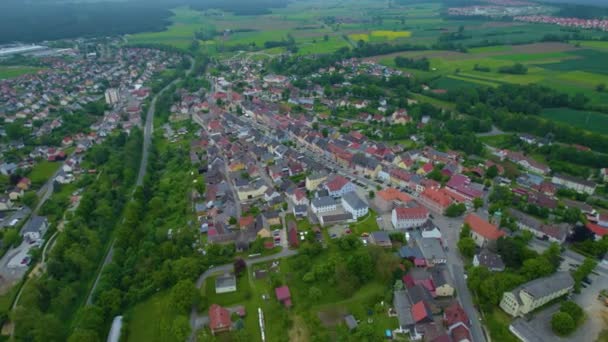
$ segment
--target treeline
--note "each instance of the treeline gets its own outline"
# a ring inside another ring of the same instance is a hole
[[[14,0],[0,1],[0,43],[10,43],[15,41],[32,42],[70,38],[114,35],[147,31],[162,31],[168,26],[171,13],[167,8],[138,1],[91,3],[52,3],[26,2]]]
[[[416,59],[399,56],[394,58],[395,65],[398,67],[417,69],[419,70],[428,71],[430,70],[430,61],[425,57]]]
[[[225,11],[234,13],[236,15],[258,15],[269,14],[271,13],[270,8],[284,8],[287,4],[287,0],[256,0],[252,1],[248,0],[235,0],[231,1],[213,0],[202,2],[194,0],[186,0],[185,3],[189,4],[192,9],[203,11],[211,9],[219,9]]]
[[[501,73],[520,75],[527,74],[528,70],[528,68],[524,65],[520,63],[517,63],[511,66],[505,66],[499,67],[498,72]]]
[[[202,257],[197,254],[192,246],[198,239],[198,229],[191,225],[191,205],[189,201],[192,181],[195,176],[190,175],[189,146],[185,144],[170,145],[163,153],[156,148],[160,141],[156,140],[150,147],[148,168],[143,187],[137,189],[131,202],[127,204],[123,223],[118,226],[115,243],[113,260],[105,269],[94,297],[95,306],[100,308],[103,315],[103,321],[110,321],[113,316],[123,313],[126,308],[131,307],[161,290],[167,289],[179,283],[189,291],[177,291],[178,296],[185,295],[186,299],[175,300],[167,310],[174,310],[184,316],[189,312],[191,304],[187,298],[197,293],[193,281],[204,269],[206,264]],[[173,322],[158,323],[165,341],[181,340],[179,331],[189,331],[189,325],[183,326],[183,318]],[[226,255],[233,256],[233,248],[225,251],[218,246]],[[220,258],[212,262],[229,262],[231,258]],[[78,325],[74,333],[78,331]]]
[[[57,238],[55,246],[47,259],[47,272],[38,278],[31,278],[24,289],[13,317],[15,339],[21,341],[83,341],[82,336],[68,338],[72,323],[81,324],[88,340],[100,340],[107,332],[108,322],[102,319],[105,312],[110,310],[112,299],[105,306],[83,309],[75,316],[76,311],[83,303],[112,232],[121,217],[130,189],[134,183],[141,156],[143,135],[140,129],[134,129],[129,136],[123,133],[111,136],[103,143],[92,148],[87,155],[86,162],[90,167],[98,170],[98,176],[85,176],[83,182],[89,184],[82,196],[78,209],[71,215]],[[58,205],[43,206],[41,214],[57,219],[61,217],[69,202]]]

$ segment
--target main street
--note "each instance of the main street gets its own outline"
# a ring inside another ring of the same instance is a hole
[[[145,175],[147,171],[147,167],[149,151],[153,130],[153,125],[156,103],[159,96],[182,79],[179,77],[167,85],[156,94],[152,100],[148,109],[144,126],[144,131],[142,151],[142,157],[136,183],[136,188],[142,186]],[[111,262],[113,257],[115,240],[113,239],[101,265],[97,273],[95,281],[87,296],[86,304],[87,306],[92,304],[93,295],[101,277],[103,269]],[[190,67],[186,74],[187,77],[194,69],[194,60],[190,57],[188,57],[190,61]]]
[[[471,322],[471,331],[474,342],[485,342],[486,338],[480,322],[479,314],[473,303],[472,297],[466,283],[464,266],[458,251],[457,245],[460,229],[463,223],[463,218],[448,218],[438,213],[434,213],[433,221],[441,231],[447,251],[446,251],[448,258],[447,266],[451,273],[459,299]],[[331,170],[365,185],[371,190],[376,190],[377,185],[384,188],[385,186],[354,173],[352,169],[346,168],[340,165],[326,156],[309,150],[304,145],[300,144],[296,141],[299,147],[298,151],[317,162],[323,165],[327,165]],[[261,131],[268,130],[251,118],[246,121],[251,123],[253,127]]]

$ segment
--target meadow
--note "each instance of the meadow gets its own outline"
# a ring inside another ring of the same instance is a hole
[[[0,66],[0,80],[5,79],[15,78],[25,74],[31,74],[44,69],[40,68],[27,66]]]
[[[582,111],[563,108],[555,108],[551,109],[545,109],[541,114],[542,117],[552,120],[569,124],[570,125],[591,131],[604,134],[608,134],[608,114],[590,111]]]

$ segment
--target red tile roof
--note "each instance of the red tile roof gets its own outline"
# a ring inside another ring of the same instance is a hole
[[[227,329],[231,326],[230,312],[228,310],[216,304],[212,304],[209,310],[209,319],[210,321],[209,326],[212,331],[216,330]]]
[[[496,240],[506,234],[496,226],[483,219],[475,214],[471,213],[465,218],[464,223],[468,224],[471,228],[471,230],[485,238],[491,240]]]
[[[386,201],[394,201],[409,202],[413,199],[410,196],[394,188],[387,188],[383,190],[382,190],[377,193],[377,196],[381,198]]]
[[[290,293],[288,286],[282,286],[275,289],[275,292],[278,300],[283,301],[283,300],[291,298]]]
[[[602,237],[600,236],[608,235],[608,228],[605,228],[599,225],[591,223],[587,223],[586,225],[587,229],[588,229],[596,235]]]
[[[418,220],[428,218],[429,212],[426,208],[422,207],[406,208],[400,207],[394,209],[398,220]]]
[[[456,323],[461,322],[465,324],[469,323],[468,317],[465,311],[459,303],[455,301],[452,305],[448,306],[444,311],[444,320],[445,324],[449,327]]]
[[[444,189],[440,189],[426,188],[421,195],[422,196],[433,202],[437,203],[440,207],[447,208],[452,202],[452,201],[451,197],[447,194],[446,193]]]
[[[415,322],[417,323],[426,319],[427,318],[431,318],[432,314],[427,306],[424,301],[420,301],[418,302],[412,306],[411,310],[412,316]]]
[[[343,188],[349,181],[349,180],[342,176],[338,175],[336,175],[333,179],[326,184],[327,188],[331,191],[337,191]]]
[[[463,325],[459,325],[453,329],[451,333],[452,339],[452,341],[458,342],[465,341],[472,341],[471,336],[469,331],[467,327]]]

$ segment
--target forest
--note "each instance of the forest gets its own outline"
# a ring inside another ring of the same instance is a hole
[[[143,135],[141,130],[134,130],[129,137],[124,132],[110,137],[102,144],[93,147],[87,155],[86,162],[90,167],[101,171],[96,181],[91,176],[83,178],[79,186],[87,187],[83,194],[78,209],[69,218],[57,239],[56,246],[47,258],[47,273],[39,278],[32,278],[24,289],[19,304],[12,317],[15,324],[15,339],[21,341],[67,341],[71,323],[75,322],[86,331],[89,340],[96,340],[105,333],[105,326],[100,318],[103,314],[98,307],[84,307],[77,316],[76,313],[83,304],[87,291],[112,233],[120,218],[130,189],[135,182],[136,174],[141,156]],[[42,208],[41,214],[48,216],[54,230],[69,204],[69,194],[64,196],[59,192],[61,187],[56,187],[56,192]],[[83,341],[82,336],[68,341]]]

